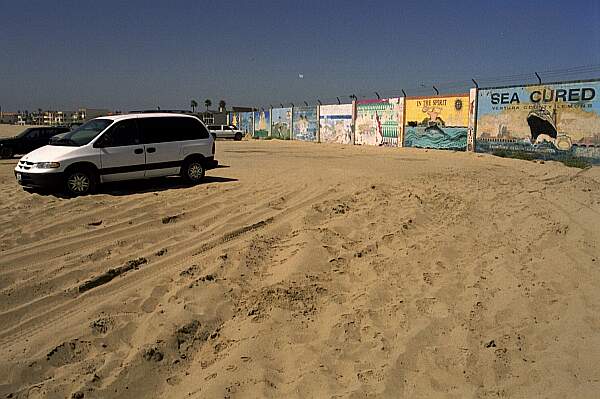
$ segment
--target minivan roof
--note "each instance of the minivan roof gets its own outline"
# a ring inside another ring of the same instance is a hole
[[[191,115],[174,113],[160,113],[132,113],[128,114],[112,115],[99,117],[96,119],[109,119],[115,121],[119,121],[129,119],[144,118],[167,117],[190,117],[200,121],[200,119],[195,116]]]

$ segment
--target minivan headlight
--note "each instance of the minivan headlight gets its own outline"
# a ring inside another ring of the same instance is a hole
[[[41,169],[51,169],[58,168],[60,167],[60,163],[58,162],[39,162],[35,164],[35,167]]]

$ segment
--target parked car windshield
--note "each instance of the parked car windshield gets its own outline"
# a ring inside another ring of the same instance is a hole
[[[34,130],[34,128],[29,128],[20,133],[15,137],[19,138],[22,138],[26,136],[30,131]]]
[[[61,146],[82,146],[87,144],[96,137],[110,125],[114,122],[109,119],[94,119],[84,124],[56,139],[51,141],[50,145]]]

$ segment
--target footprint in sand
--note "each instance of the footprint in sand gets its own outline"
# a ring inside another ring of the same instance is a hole
[[[143,302],[141,306],[143,311],[147,313],[150,313],[154,311],[160,300],[168,291],[168,288],[165,286],[158,286],[153,289],[150,297]]]

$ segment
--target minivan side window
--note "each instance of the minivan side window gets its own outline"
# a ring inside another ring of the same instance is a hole
[[[169,123],[168,118],[158,117],[151,117],[147,118],[138,118],[138,124],[142,137],[143,143],[145,144],[166,142],[173,141],[169,139],[170,133]]]
[[[101,139],[104,147],[115,147],[137,145],[141,143],[135,119],[129,119],[117,123],[106,132]]]
[[[206,128],[199,121],[194,118],[185,117],[181,117],[177,118],[172,118],[178,120],[173,124],[177,127],[177,131],[174,136],[178,137],[178,141],[205,139],[209,137],[209,134]]]
[[[195,139],[205,139],[209,138],[209,133],[204,124],[197,120],[191,118],[187,118],[191,120],[191,124],[190,124],[192,128],[194,133],[193,134]]]
[[[192,140],[206,138],[208,138],[209,133],[201,123],[195,119],[190,117],[153,117],[151,118],[142,118],[138,119],[140,130],[145,144],[166,142]]]

